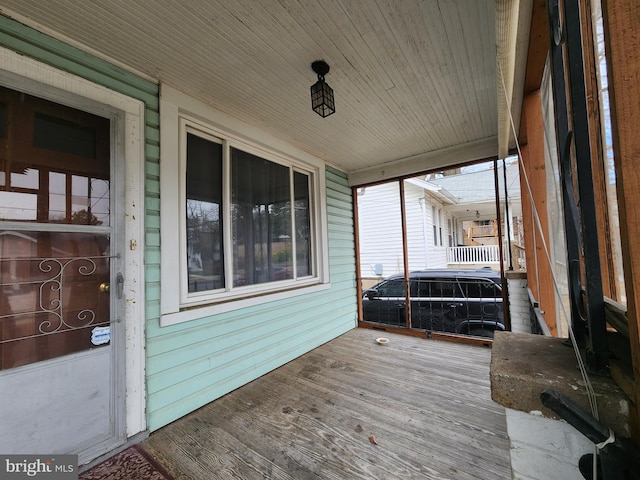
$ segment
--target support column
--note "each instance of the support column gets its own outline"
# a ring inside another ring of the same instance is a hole
[[[602,1],[606,51],[608,62],[609,91],[612,119],[612,131],[619,207],[621,238],[628,312],[630,342],[634,379],[634,396],[631,410],[632,420],[632,435],[636,443],[640,446],[640,343],[638,310],[640,306],[640,120],[638,104],[640,97],[640,22],[640,3],[636,0]]]

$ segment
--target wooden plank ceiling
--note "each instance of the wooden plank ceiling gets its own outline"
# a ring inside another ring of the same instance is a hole
[[[494,0],[317,0],[190,0],[186,2],[149,0],[111,0],[104,2],[80,2],[76,0],[2,0],[1,12],[152,79],[169,84],[229,114],[266,131],[350,173],[391,165],[426,155],[437,160],[439,151],[454,151],[461,161],[497,153],[496,44]],[[309,64],[322,58],[332,67],[325,79],[335,91],[336,113],[324,119],[311,111],[309,86],[317,80]],[[467,145],[477,147],[466,155]]]

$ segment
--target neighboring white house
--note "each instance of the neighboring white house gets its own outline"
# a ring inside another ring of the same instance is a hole
[[[489,266],[499,269],[499,240],[494,236],[491,240],[471,238],[473,231],[491,230],[491,224],[496,225],[496,210],[494,172],[491,162],[489,168],[461,172],[451,175],[432,174],[404,180],[404,206],[406,213],[408,264],[409,271],[417,270],[466,266]],[[372,280],[403,272],[404,268],[400,185],[398,181],[359,188],[357,197],[361,274],[364,279]],[[518,239],[513,229],[521,215],[518,163],[507,163],[508,206],[505,211],[505,196],[503,168],[499,166],[498,176],[501,201],[501,219],[506,218],[507,211],[510,221],[503,224],[502,234],[513,242]]]
[[[395,182],[373,186],[363,187],[358,190],[359,241],[362,276],[366,278],[383,277],[404,271],[402,225],[399,184]],[[404,181],[404,200],[407,222],[407,241],[409,270],[420,270],[428,268],[447,268],[447,250],[453,238],[462,238],[461,222],[445,210],[447,205],[453,200],[446,191],[423,180],[415,178]]]

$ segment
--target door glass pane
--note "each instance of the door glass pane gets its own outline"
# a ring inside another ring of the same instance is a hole
[[[36,221],[37,217],[37,194],[14,192],[0,191],[0,221],[4,220],[27,221]]]
[[[0,138],[6,138],[7,124],[7,104],[3,102],[0,102]]]
[[[0,230],[0,369],[10,368],[104,345],[109,343],[109,293],[100,285],[108,285],[110,276],[109,236],[105,234],[54,232],[37,232]]]
[[[224,271],[222,225],[222,145],[189,133],[187,137],[186,207],[187,237],[188,293],[225,288]]]
[[[63,223],[66,213],[67,196],[66,183],[66,174],[55,172],[49,172],[49,222]]]
[[[34,134],[33,138],[34,146],[41,148],[88,158],[96,158],[97,141],[95,129],[80,124],[40,113],[36,113],[34,124]]]
[[[70,223],[82,225],[109,225],[109,182],[104,179],[93,178],[56,172],[49,172],[49,195],[49,223]]]
[[[38,171],[34,169],[27,168],[21,172],[15,172],[11,173],[11,182],[12,186],[17,188],[32,189],[39,189],[39,180]]]
[[[12,368],[110,344],[110,269],[111,251],[109,230],[102,228],[97,231],[90,226],[110,226],[110,121],[104,118],[8,89],[0,87],[0,98],[6,107],[0,110],[4,126],[0,125],[0,169],[2,181],[0,188],[0,369]],[[24,225],[20,230],[9,230],[2,221],[21,221]],[[85,225],[84,231],[67,232],[66,224]],[[41,223],[57,224],[43,230]]]
[[[291,247],[292,234],[291,221],[291,193],[289,168],[236,149],[231,149],[231,171],[232,175],[231,198],[233,249],[234,255],[234,286],[250,285],[293,278],[293,263]]]
[[[110,183],[108,180],[99,178],[89,178],[89,198],[87,203],[91,213],[88,217],[91,225],[109,225],[110,207]],[[79,220],[78,212],[74,211],[76,214],[76,220]],[[80,223],[75,221],[72,223]]]
[[[0,87],[0,97],[7,107],[0,111],[0,117],[4,114],[5,134],[0,137],[0,169],[2,180],[0,187],[0,220],[23,221],[34,221],[44,223],[69,223],[87,225],[109,225],[110,129],[109,119],[104,118],[8,89]]]

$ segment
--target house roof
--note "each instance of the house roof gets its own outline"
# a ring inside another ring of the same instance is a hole
[[[453,213],[460,219],[474,219],[478,211],[481,218],[489,216],[495,218],[495,198],[496,194],[495,179],[495,173],[492,165],[488,165],[483,170],[468,170],[458,174],[428,179],[427,183],[436,185],[445,190],[455,199],[449,209]],[[519,166],[516,161],[509,161],[506,168],[507,194],[515,214],[521,211],[520,205],[521,194],[520,189]],[[504,172],[500,161],[498,167],[498,189],[501,202],[505,198],[504,178]]]
[[[75,0],[3,0],[1,13],[154,81],[162,82],[320,158],[349,174],[353,185],[504,154],[511,141],[508,112],[514,109],[516,122],[519,117],[517,95],[523,43],[527,39],[531,0],[389,1],[287,0],[258,2],[251,0],[191,0],[184,2],[145,0],[111,0],[107,2],[79,2]],[[310,63],[323,58],[331,68],[325,79],[335,92],[336,113],[323,119],[311,110],[309,88],[317,79]]]
[[[456,199],[458,203],[468,203],[479,202],[495,198],[495,180],[494,169],[491,167],[482,170],[474,171],[466,171],[459,174],[440,177],[438,178],[430,178],[428,182],[439,186],[445,189]],[[520,200],[519,166],[517,162],[507,163],[506,175],[507,179],[507,191],[510,198],[516,200]],[[498,181],[500,194],[504,196],[504,177],[502,165],[498,165]]]

